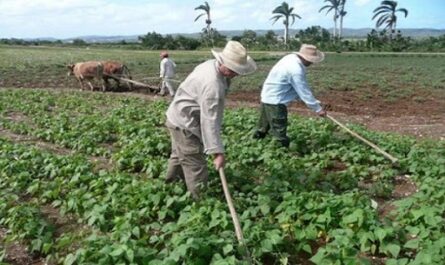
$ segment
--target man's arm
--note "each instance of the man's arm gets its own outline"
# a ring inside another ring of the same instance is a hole
[[[165,60],[163,59],[160,63],[160,78],[163,78],[165,75]]]
[[[313,96],[312,91],[309,86],[306,80],[305,73],[303,72],[299,72],[301,73],[296,73],[291,75],[290,80],[290,82],[292,86],[298,95],[301,100],[310,108],[317,113],[318,113],[323,110],[321,106],[319,101]]]
[[[224,154],[224,149],[221,137],[221,126],[223,117],[224,105],[224,92],[221,93],[220,89],[217,84],[210,84],[203,88],[203,93],[200,97],[198,102],[200,106],[200,120],[202,139],[204,147],[204,152],[207,154]]]

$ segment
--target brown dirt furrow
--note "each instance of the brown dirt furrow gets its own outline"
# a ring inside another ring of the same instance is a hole
[[[326,107],[331,115],[343,123],[351,123],[363,125],[370,130],[384,132],[399,133],[397,134],[412,136],[418,139],[426,139],[445,140],[445,101],[429,97],[425,97],[425,101],[421,102],[417,102],[412,100],[402,99],[396,102],[383,102],[381,98],[363,99],[358,95],[350,95],[345,93],[333,92],[329,95],[321,95],[320,100]],[[242,91],[229,93],[226,102],[227,108],[259,108],[260,102],[260,91]],[[310,117],[317,117],[314,113],[301,102],[293,102],[288,106],[289,112],[303,116]],[[124,92],[115,95],[130,96],[141,98],[150,101],[157,100],[171,100],[167,97],[163,97],[147,92],[142,93]]]
[[[360,124],[371,130],[385,132],[394,132],[399,134],[413,136],[419,139],[428,139],[445,140],[445,100],[440,98],[436,98],[432,95],[426,94],[422,95],[418,91],[418,95],[407,98],[403,98],[392,102],[382,100],[382,95],[373,95],[369,98],[364,98],[363,95],[353,91],[349,92],[330,91],[319,96],[319,99],[326,107],[331,115],[342,122]],[[258,108],[260,101],[260,91],[244,91],[230,93],[226,102],[228,107],[247,107]],[[314,113],[301,102],[294,102],[289,105],[289,112],[304,116],[310,116],[315,117]],[[422,101],[414,99],[421,97]]]
[[[3,262],[6,262],[6,264],[17,265],[45,265],[45,260],[41,257],[34,256],[29,253],[26,246],[20,242],[15,241],[13,242],[5,242],[7,235],[7,229],[0,227],[0,247],[4,248],[6,253]]]
[[[30,253],[26,244],[20,241],[7,242],[8,229],[0,226],[0,249],[2,246],[5,250],[5,256],[4,261],[12,265],[53,265],[57,263],[53,260],[49,260],[37,254]],[[55,227],[55,237],[59,237],[66,233],[74,232],[79,235],[92,229],[87,226],[78,223],[76,218],[73,214],[62,216],[58,210],[49,204],[42,204],[40,207],[40,211],[44,218]],[[75,243],[70,246],[65,247],[66,251],[71,251],[80,247]],[[24,196],[20,199],[27,202],[32,199],[31,197]]]

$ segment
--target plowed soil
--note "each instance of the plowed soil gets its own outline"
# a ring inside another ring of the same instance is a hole
[[[368,96],[352,91],[338,92],[340,91],[331,91],[317,97],[328,110],[331,115],[340,121],[361,124],[374,131],[393,132],[401,134],[414,136],[417,138],[429,138],[441,140],[445,140],[445,99],[441,98],[436,98],[432,95],[427,93],[420,94],[410,99],[400,99],[393,101],[388,101],[377,95]],[[258,107],[260,100],[260,91],[253,92],[232,92],[228,97],[227,105],[234,107],[241,106]],[[290,112],[308,116],[314,116],[313,112],[300,102],[291,103],[289,107]]]

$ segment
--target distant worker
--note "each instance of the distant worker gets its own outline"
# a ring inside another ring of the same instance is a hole
[[[306,79],[306,68],[314,63],[318,63],[324,60],[324,54],[313,45],[303,44],[298,52],[289,54],[280,59],[271,69],[263,85],[261,93],[261,97],[260,116],[256,132],[254,134],[254,138],[259,139],[264,138],[268,132],[280,142],[282,146],[289,147],[290,141],[287,135],[288,115],[287,106],[293,99],[299,99],[320,116],[324,118],[327,114],[321,106],[319,101],[315,99],[309,86]]]
[[[173,79],[175,76],[176,65],[174,61],[173,60],[169,58],[169,55],[167,51],[162,51],[160,54],[161,61],[160,64],[160,77],[162,80],[159,94],[163,97],[166,93],[166,89],[168,89],[168,91],[171,97],[174,97],[175,93]]]
[[[230,85],[231,79],[239,75],[246,75],[255,71],[257,67],[253,59],[248,55],[244,46],[236,41],[229,41],[222,51],[212,50],[215,59],[207,60],[196,67],[180,85],[176,94],[166,113],[167,117],[166,125],[171,134],[172,150],[167,169],[166,182],[172,182],[177,180],[184,179],[188,190],[196,200],[199,196],[199,186],[207,186],[208,174],[206,155],[213,155],[213,164],[217,170],[224,167],[225,161],[224,149],[221,136],[223,115],[226,92]]]

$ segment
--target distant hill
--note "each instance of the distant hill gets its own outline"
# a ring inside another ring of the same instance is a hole
[[[445,34],[445,29],[427,29],[429,28],[421,29],[413,29],[408,28],[404,29],[399,29],[404,36],[409,36],[415,38],[437,37]],[[366,38],[367,34],[371,32],[373,28],[362,28],[358,29],[344,28],[343,31],[343,38]],[[221,30],[220,33],[229,37],[238,36],[243,34],[244,30],[225,31]],[[302,29],[289,29],[289,35],[295,35]],[[270,30],[254,30],[259,35],[264,35]],[[273,30],[278,35],[284,35],[284,30]],[[332,28],[326,30],[332,33]],[[196,32],[195,34],[199,36]]]
[[[131,35],[125,36],[121,35],[113,36],[107,36],[92,35],[88,36],[82,36],[61,40],[64,42],[71,42],[76,39],[81,39],[89,43],[112,43],[124,41],[129,42],[137,42],[140,35]]]
[[[129,35],[125,36],[121,35],[115,36],[101,36],[97,35],[73,37],[73,38],[62,39],[63,42],[71,42],[76,39],[81,39],[89,43],[113,43],[122,41],[131,42],[138,42],[138,37],[146,34],[142,34],[140,35]],[[445,29],[438,29],[422,28],[416,29],[406,28],[400,30],[404,36],[409,36],[416,39],[420,38],[433,37],[437,37],[445,34]],[[367,34],[371,32],[372,28],[362,28],[358,29],[344,28],[343,31],[343,38],[366,38]],[[221,30],[220,33],[230,38],[234,36],[239,36],[243,34],[244,30]],[[176,36],[181,35],[186,37],[195,38],[199,38],[201,33],[176,33],[174,34],[170,34],[168,35]],[[264,35],[270,30],[262,29],[257,29],[259,30],[254,30],[258,36]],[[289,31],[290,35],[294,35],[300,31],[300,29],[290,29]],[[283,35],[283,30],[273,30],[278,35]],[[56,39],[47,37],[49,38],[35,38],[42,40],[50,40],[55,41]],[[331,32],[332,32],[332,29],[327,29]]]

